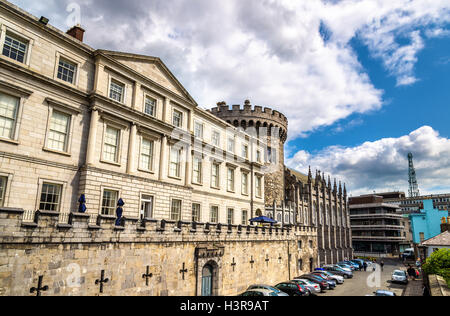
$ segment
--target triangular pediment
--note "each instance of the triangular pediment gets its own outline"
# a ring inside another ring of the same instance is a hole
[[[134,71],[176,94],[183,98],[188,100],[195,104],[196,103],[187,91],[159,58],[155,57],[110,51],[101,51],[106,55],[121,63]]]

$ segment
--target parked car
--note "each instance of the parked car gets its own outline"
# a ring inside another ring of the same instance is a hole
[[[406,248],[402,255],[403,258],[408,259],[415,259],[415,253],[414,248],[408,248],[407,250]]]
[[[352,272],[356,269],[352,266],[350,266],[346,264],[341,262],[341,263],[336,264],[336,265],[345,270],[345,269],[351,272]]]
[[[279,296],[276,292],[266,289],[250,289],[252,290],[247,290],[247,291],[237,296],[250,297],[254,297],[273,296]]]
[[[337,284],[343,284],[344,282],[344,277],[339,275],[336,275],[331,272],[327,271],[316,271],[312,273],[320,276],[324,275],[328,277],[330,279],[335,280]]]
[[[294,279],[293,282],[298,282],[304,286],[310,291],[311,295],[314,295],[321,292],[321,288],[320,285],[309,280],[305,279]]]
[[[277,285],[274,287],[276,288],[290,296],[309,296],[309,291],[302,285],[295,282],[289,281],[288,282],[284,282]]]
[[[305,279],[315,283],[319,284],[320,288],[322,292],[329,290],[331,287],[327,280],[325,280],[318,276],[313,274],[305,274],[301,276],[300,276],[294,279]]]
[[[316,272],[311,274],[319,277],[325,280],[329,283],[330,289],[334,289],[337,285],[337,281],[334,279],[330,277],[326,274],[324,273]]]
[[[333,273],[333,274],[342,276],[345,278],[353,278],[353,274],[351,271],[345,270],[335,265],[327,265],[322,268],[325,270]]]
[[[257,284],[255,285],[251,285],[247,290],[247,291],[255,289],[265,289],[271,291],[272,291],[278,294],[278,296],[290,296],[286,293],[285,293],[278,289],[274,287],[267,285],[261,284]]]
[[[354,271],[359,268],[359,264],[358,266],[357,264],[350,261],[342,261],[338,263],[339,265],[344,264],[350,267],[351,270]]]
[[[384,290],[379,290],[375,292],[374,291],[373,295],[369,295],[372,296],[397,296],[396,294],[390,291]]]
[[[406,272],[401,270],[395,270],[392,275],[391,281],[395,283],[409,284],[408,283],[408,277]]]
[[[361,270],[363,269],[364,265],[364,261],[360,259],[355,259],[350,261],[358,265],[358,269]]]

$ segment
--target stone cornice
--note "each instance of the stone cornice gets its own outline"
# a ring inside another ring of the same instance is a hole
[[[44,165],[59,168],[66,169],[74,171],[78,171],[81,166],[65,164],[57,162],[41,159],[22,155],[13,153],[9,153],[0,151],[0,157],[16,160]]]

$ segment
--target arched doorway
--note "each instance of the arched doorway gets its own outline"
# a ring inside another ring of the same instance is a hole
[[[205,265],[202,271],[202,286],[201,295],[204,296],[212,296],[213,294],[213,273],[214,269],[213,268],[210,264],[206,264],[208,265]]]

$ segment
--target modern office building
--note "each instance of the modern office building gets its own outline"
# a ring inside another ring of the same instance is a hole
[[[352,232],[352,241],[355,254],[360,255],[369,254],[373,255],[398,254],[400,251],[400,244],[406,240],[405,236],[402,233],[404,229],[401,223],[402,219],[402,215],[398,213],[399,206],[392,204],[384,203],[382,196],[374,195],[365,195],[358,197],[349,198],[350,221]]]

